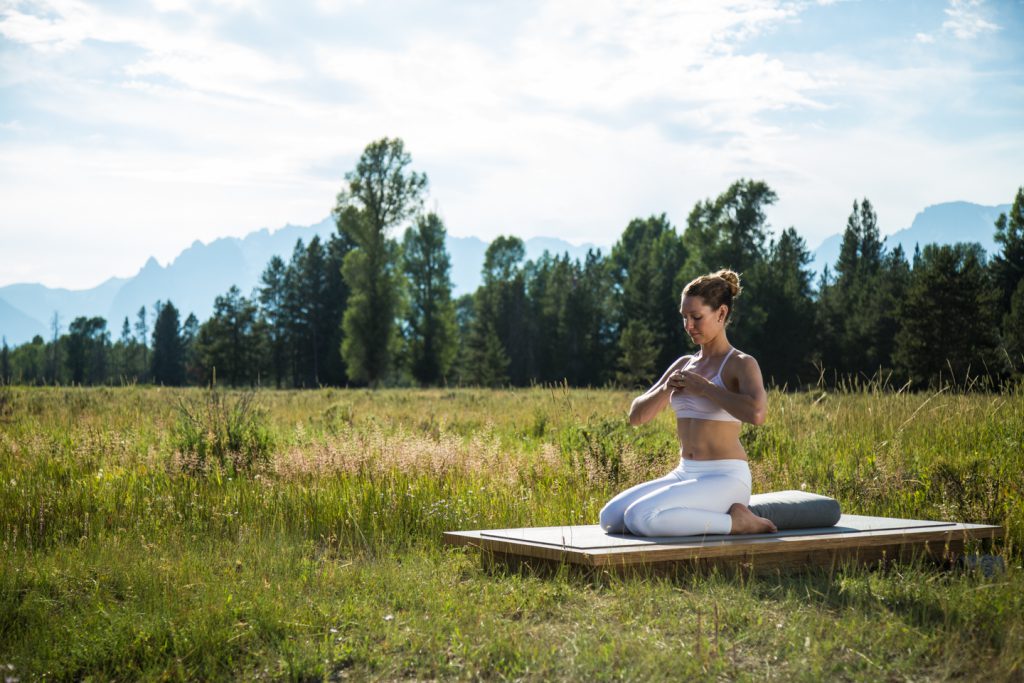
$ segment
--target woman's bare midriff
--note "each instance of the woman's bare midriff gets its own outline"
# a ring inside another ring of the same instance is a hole
[[[680,454],[683,458],[697,460],[738,459],[747,461],[747,456],[739,440],[740,424],[733,422],[706,420],[691,418],[677,418],[677,435],[680,445]]]

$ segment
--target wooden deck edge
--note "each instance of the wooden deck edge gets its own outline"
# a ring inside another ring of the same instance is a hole
[[[809,537],[789,537],[772,544],[771,539],[759,539],[756,543],[683,548],[657,547],[638,552],[624,553],[600,552],[593,555],[593,566],[633,564],[638,565],[668,561],[727,560],[740,556],[767,558],[821,552],[843,552],[879,547],[938,545],[996,540],[1003,537],[1004,531],[1001,526],[924,530],[913,533],[904,533],[900,531],[868,532],[870,536],[838,534]]]
[[[923,530],[908,533],[905,529],[871,532],[856,536],[842,534],[801,537],[766,538],[752,539],[752,543],[723,543],[707,546],[649,546],[622,551],[615,549],[573,549],[551,545],[481,536],[481,530],[444,532],[443,541],[446,545],[471,546],[503,558],[535,559],[545,562],[572,564],[587,568],[617,570],[661,565],[700,564],[716,565],[759,564],[769,567],[790,565],[797,561],[822,566],[845,558],[870,560],[891,556],[904,556],[918,552],[934,556],[961,552],[967,542],[995,540],[1004,537],[1005,531],[1002,526],[961,524],[953,528]]]
[[[562,548],[555,546],[536,544],[528,544],[481,536],[478,531],[466,531],[464,532],[444,532],[443,540],[446,545],[467,546],[476,547],[483,551],[499,553],[505,555],[525,557],[557,562],[565,562],[585,566],[594,566],[593,555],[578,549]]]

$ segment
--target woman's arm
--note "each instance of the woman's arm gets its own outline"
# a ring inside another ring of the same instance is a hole
[[[766,419],[767,396],[763,383],[762,375],[757,361],[751,356],[745,354],[737,357],[734,366],[738,381],[739,392],[733,392],[714,384],[699,374],[688,370],[683,373],[687,389],[694,394],[703,395],[740,420],[756,425],[762,425]]]
[[[683,356],[673,363],[653,386],[646,392],[638,397],[632,402],[629,414],[629,421],[632,426],[638,426],[651,420],[668,404],[673,388],[669,384],[669,377],[688,360],[690,356]]]

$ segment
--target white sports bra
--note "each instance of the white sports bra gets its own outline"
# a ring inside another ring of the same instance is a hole
[[[740,420],[704,396],[686,395],[677,390],[671,397],[671,404],[678,418],[691,418],[707,420],[740,422]],[[725,364],[736,348],[732,348],[724,358],[717,373],[710,381],[718,386],[726,388],[720,376]],[[683,370],[690,368],[696,361],[698,357],[694,356],[684,365]]]

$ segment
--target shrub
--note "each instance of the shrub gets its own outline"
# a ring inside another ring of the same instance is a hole
[[[202,397],[197,399],[180,399],[178,403],[178,417],[172,431],[172,445],[182,470],[192,473],[206,472],[213,466],[239,473],[251,470],[269,460],[273,446],[272,434],[266,425],[266,412],[258,403],[254,391],[241,392],[233,400],[223,391],[214,388],[203,392]]]
[[[10,417],[14,411],[14,390],[0,379],[0,419]]]
[[[616,418],[591,418],[584,424],[569,425],[560,432],[558,440],[561,451],[572,465],[588,473],[588,479],[603,480],[613,484],[637,480],[649,475],[652,467],[656,467],[658,463],[671,462],[673,455],[679,453],[674,433],[654,425],[647,425],[637,428],[631,427],[625,419]]]

